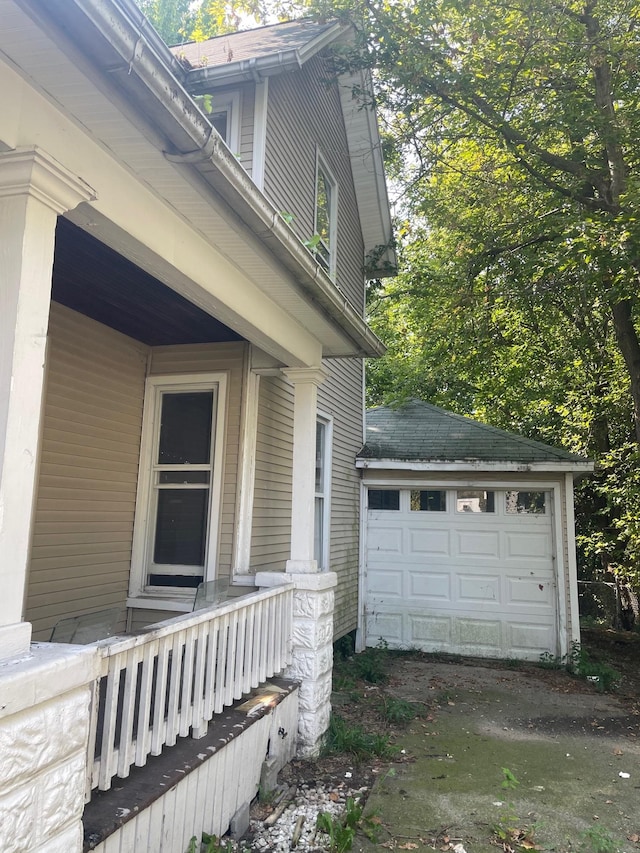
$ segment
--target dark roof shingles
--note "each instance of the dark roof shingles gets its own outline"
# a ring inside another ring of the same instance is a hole
[[[330,26],[334,26],[335,22],[325,23],[304,20],[271,25],[249,30],[235,32],[199,42],[192,42],[173,47],[171,51],[181,59],[185,60],[193,67],[211,67],[271,55],[286,51],[299,50],[319,36]]]

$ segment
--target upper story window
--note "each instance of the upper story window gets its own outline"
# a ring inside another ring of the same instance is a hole
[[[330,276],[335,276],[336,248],[337,200],[337,186],[336,182],[322,158],[318,156],[316,171],[315,233],[317,240],[315,247],[317,260]]]
[[[189,376],[151,377],[147,383],[140,465],[140,481],[136,515],[131,594],[184,595],[214,575],[221,490],[221,463],[224,390],[226,381],[224,374],[197,377]]]
[[[222,137],[230,150],[237,156],[240,152],[240,120],[241,116],[240,103],[240,93],[236,91],[211,95],[209,118],[214,127]]]

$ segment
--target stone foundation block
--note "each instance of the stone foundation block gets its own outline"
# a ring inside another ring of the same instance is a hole
[[[293,648],[303,648],[316,650],[332,644],[333,634],[333,620],[332,616],[327,616],[321,617],[317,620],[301,619],[297,619],[294,615],[292,637]]]
[[[318,650],[299,649],[294,649],[293,654],[293,658],[288,671],[289,675],[292,679],[301,681],[306,680],[316,680],[322,675],[332,670],[333,653],[332,646],[328,645],[323,648]]]
[[[307,710],[311,711],[330,702],[332,687],[332,675],[330,671],[316,680],[309,680],[302,682],[299,691],[299,706],[303,711]]]
[[[0,828],[1,848],[4,853],[22,853],[32,849],[33,845],[36,823],[36,803],[35,788],[32,784],[18,788],[0,798]]]

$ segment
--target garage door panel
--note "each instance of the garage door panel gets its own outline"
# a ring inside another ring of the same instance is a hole
[[[432,615],[420,613],[409,613],[408,618],[408,645],[426,650],[436,650],[450,647],[452,643],[453,623],[450,617]]]
[[[500,580],[500,575],[466,575],[462,574],[457,576],[456,580],[457,592],[456,600],[462,604],[475,604],[481,602],[499,603],[501,599]]]
[[[556,591],[550,575],[546,577],[506,577],[507,595],[507,604],[512,605],[521,605],[532,608],[543,608],[552,613],[555,605]]]
[[[497,559],[500,555],[500,537],[498,531],[456,530],[455,535],[456,548],[455,551],[459,555],[476,559],[485,558],[490,558]]]
[[[505,555],[505,559],[515,559],[524,558],[528,561],[535,561],[548,562],[551,556],[550,539],[548,531],[539,531],[523,532],[507,531],[505,534],[505,544],[506,548]]]
[[[450,538],[449,531],[445,529],[432,529],[428,530],[410,527],[408,531],[408,555],[433,556],[449,555],[450,551]]]
[[[379,641],[382,636],[391,646],[398,647],[404,645],[403,634],[403,611],[397,611],[395,612],[374,612],[368,613],[367,620],[367,645],[371,645],[375,646]]]
[[[370,526],[369,533],[368,550],[373,553],[378,552],[386,554],[401,554],[402,550],[403,530],[394,526],[381,526],[377,525],[372,528]]]
[[[503,649],[502,634],[502,622],[498,619],[485,619],[461,618],[456,621],[457,645],[464,648],[472,654],[477,654],[481,649],[486,654],[498,656]]]
[[[440,573],[436,572],[414,571],[410,569],[406,569],[408,575],[409,587],[408,591],[411,598],[418,599],[427,602],[432,601],[442,603],[451,601],[451,578],[449,574],[445,572]]]
[[[533,660],[538,660],[541,650],[553,651],[555,647],[555,628],[553,624],[541,624],[537,622],[525,622],[515,621],[506,623],[506,640],[509,648]]]
[[[383,596],[394,596],[399,598],[403,597],[403,579],[405,575],[405,570],[391,571],[381,571],[371,572],[368,587],[372,603],[376,603],[377,598]]]

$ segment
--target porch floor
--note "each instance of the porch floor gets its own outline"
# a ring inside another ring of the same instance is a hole
[[[275,677],[243,697],[221,713],[214,716],[204,737],[197,739],[189,737],[179,738],[174,746],[166,746],[160,756],[149,756],[145,767],[132,767],[128,779],[114,778],[112,788],[107,791],[94,791],[90,802],[86,805],[83,816],[84,834],[84,851],[92,851],[107,838],[154,803],[192,772],[248,729],[257,721],[269,713],[299,686],[297,682]],[[260,704],[257,697],[271,685],[277,688],[269,703]],[[297,732],[291,731],[283,735],[295,739]]]

